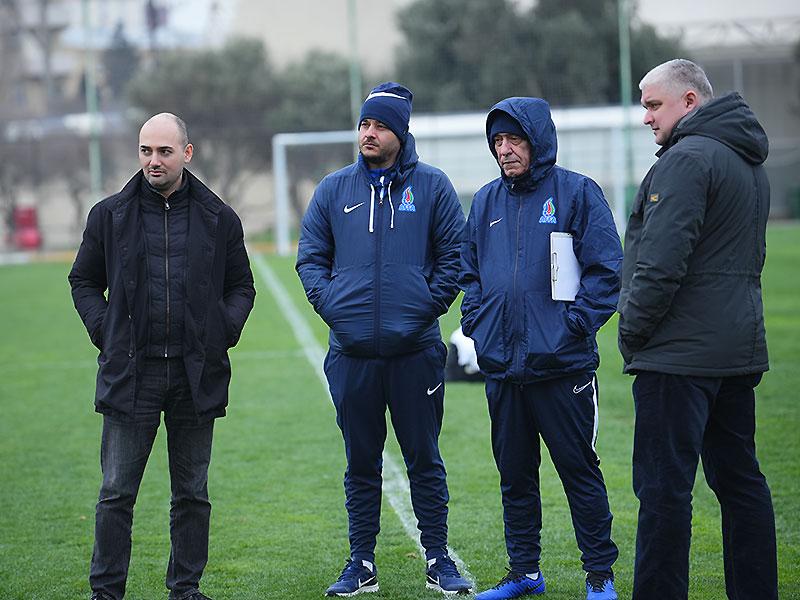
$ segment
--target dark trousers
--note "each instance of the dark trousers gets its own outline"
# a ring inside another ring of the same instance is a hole
[[[487,379],[486,390],[491,420],[492,447],[499,472],[504,513],[505,536],[511,569],[516,572],[533,573],[538,572],[541,551],[540,536],[542,522],[539,480],[540,452],[540,436],[545,442],[566,494],[583,566],[586,571],[610,571],[618,555],[618,549],[611,539],[612,520],[605,485],[594,446],[598,427],[597,383],[594,373],[584,373],[522,385]]]
[[[93,592],[101,592],[116,600],[124,597],[131,550],[131,532],[134,506],[145,467],[153,445],[162,411],[166,428],[171,490],[170,527],[171,549],[166,576],[166,585],[170,592],[170,598],[179,599],[198,591],[199,582],[207,561],[209,524],[211,507],[207,491],[207,474],[211,453],[213,421],[198,422],[193,406],[182,358],[164,359],[146,359],[136,398],[133,417],[120,415],[104,415],[101,449],[102,484],[96,509],[95,541],[89,580]]]
[[[419,352],[388,358],[358,358],[331,351],[325,359],[325,369],[340,428],[344,439],[347,462],[344,483],[349,524],[350,549],[353,560],[374,560],[376,538],[380,528],[380,520],[383,452],[387,431],[385,412],[388,406],[392,424],[404,458],[410,485],[411,499],[427,560],[446,554],[448,500],[445,467],[439,451],[438,440],[443,418],[445,346],[441,343]]]
[[[707,482],[716,495],[721,507],[724,566],[727,596],[733,600],[777,600],[777,570],[775,526],[770,492],[756,458],[755,441],[755,389],[761,378],[761,374],[720,378],[680,376],[653,372],[640,372],[634,381],[633,391],[636,413],[633,462],[633,486],[640,503],[637,535],[633,599],[640,600],[657,598],[688,599],[689,552],[691,531],[692,493],[699,456],[702,460]]]

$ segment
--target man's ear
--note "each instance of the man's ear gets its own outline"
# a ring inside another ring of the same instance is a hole
[[[191,161],[193,154],[193,145],[190,143],[185,147],[184,152],[184,160],[185,164],[187,164]]]
[[[695,109],[699,106],[699,100],[698,96],[696,92],[692,90],[689,90],[684,93],[683,99],[687,112],[690,112]]]

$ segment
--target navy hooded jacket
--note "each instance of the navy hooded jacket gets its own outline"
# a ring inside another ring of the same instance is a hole
[[[556,377],[569,373],[595,370],[599,364],[595,334],[614,312],[619,292],[622,249],[610,209],[598,185],[589,178],[556,165],[557,138],[548,103],[532,98],[510,98],[495,105],[487,117],[487,138],[491,152],[496,152],[488,129],[496,110],[506,112],[520,123],[532,146],[531,165],[527,173],[515,178],[503,175],[481,188],[475,195],[462,242],[460,284],[464,292],[461,323],[464,333],[475,341],[479,365],[487,377],[521,383]],[[551,296],[550,265],[550,232],[567,232],[573,235],[573,247],[581,269],[581,283],[574,302],[554,301]]]
[[[460,239],[463,231],[464,216],[453,186],[443,172],[418,160],[413,136],[409,133],[405,138],[398,160],[385,176],[385,181],[391,181],[384,192],[372,183],[363,159],[325,177],[316,189],[302,223],[296,268],[310,303],[330,328],[330,347],[351,356],[374,357],[392,356],[421,350],[441,340],[437,318],[446,312],[458,293],[457,281]]]

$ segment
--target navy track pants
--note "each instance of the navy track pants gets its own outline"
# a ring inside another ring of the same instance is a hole
[[[405,461],[410,487],[411,499],[427,560],[446,555],[448,496],[445,467],[438,446],[444,408],[444,373],[446,347],[440,342],[419,352],[385,358],[366,358],[349,356],[330,350],[325,361],[325,371],[344,441],[347,461],[344,483],[349,524],[349,539],[352,559],[374,561],[376,538],[380,528],[380,519],[383,452],[387,431],[385,412],[388,406],[393,427]]]
[[[542,522],[539,480],[540,452],[540,436],[545,442],[566,494],[583,566],[586,571],[609,571],[618,556],[618,549],[611,539],[612,516],[609,507],[606,488],[594,447],[598,423],[597,385],[595,373],[583,373],[523,385],[487,379],[486,390],[490,414],[493,452],[500,475],[507,551],[512,571],[530,573],[538,572],[541,552],[540,537]]]
[[[774,600],[778,597],[775,523],[770,491],[757,462],[755,444],[755,389],[762,374],[728,377],[699,377],[640,372],[634,381],[633,392],[636,411],[633,463],[633,487],[640,504],[637,532],[633,600],[667,599],[684,600],[688,598],[692,506],[691,502],[698,461],[701,456],[707,483],[716,495],[721,507],[724,569],[727,597],[736,600]]]

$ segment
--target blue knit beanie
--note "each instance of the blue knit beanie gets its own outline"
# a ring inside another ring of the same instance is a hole
[[[403,142],[408,131],[408,127],[412,106],[412,92],[404,86],[394,82],[385,82],[375,87],[368,96],[363,104],[359,119],[359,124],[366,118],[376,119],[385,125]]]
[[[528,136],[525,132],[520,124],[516,119],[506,112],[501,110],[496,110],[490,115],[490,119],[487,125],[488,134],[490,145],[493,145],[493,141],[496,135],[501,133],[517,135],[529,141]]]

